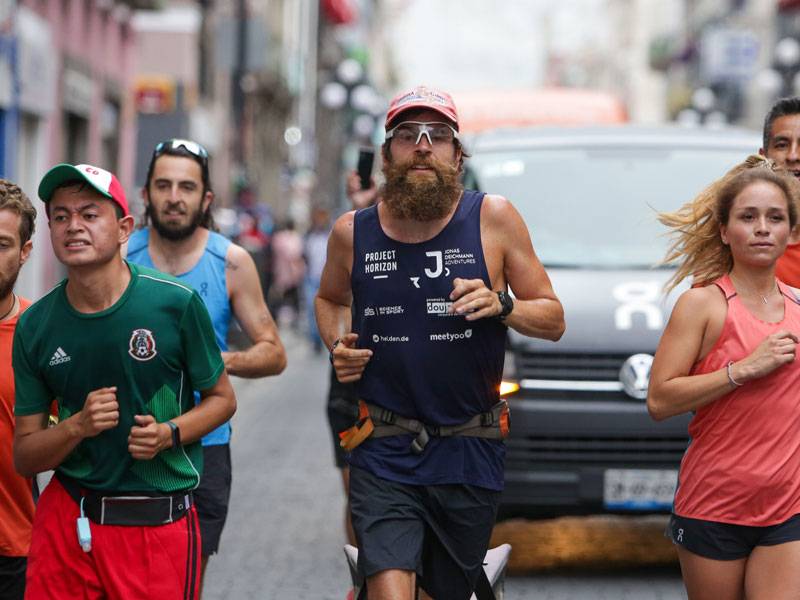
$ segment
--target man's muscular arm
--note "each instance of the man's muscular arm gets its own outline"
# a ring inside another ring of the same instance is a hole
[[[515,296],[513,312],[505,318],[505,324],[524,335],[557,341],[565,330],[563,307],[554,292],[548,276],[534,251],[526,224],[513,206],[504,197],[487,195],[484,199],[481,214],[481,237],[494,290],[489,290],[480,279],[471,280],[455,279],[451,298],[454,302],[453,312],[466,315],[467,320],[498,316],[503,309],[495,292],[510,287]]]
[[[226,370],[231,375],[249,378],[257,378],[281,373],[286,365],[286,354],[275,323],[265,303],[258,273],[252,257],[240,246],[232,244],[229,248],[226,258],[226,275],[233,314],[253,344],[243,351],[222,352]]]
[[[372,354],[370,350],[354,348],[358,335],[351,333],[351,312],[352,294],[350,286],[351,271],[353,260],[353,212],[348,212],[336,221],[328,241],[327,257],[315,303],[316,318],[321,337],[329,349],[336,340],[340,340],[332,354],[334,368],[340,381],[347,382],[358,380]]]

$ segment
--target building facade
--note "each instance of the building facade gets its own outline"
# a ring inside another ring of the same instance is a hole
[[[0,164],[3,176],[18,182],[33,199],[38,182],[48,167],[60,162],[95,164],[115,172],[128,193],[132,193],[136,123],[130,91],[133,74],[133,34],[130,24],[132,10],[149,3],[106,0],[20,0],[7,8],[0,35]],[[33,255],[20,275],[19,292],[31,298],[37,298],[59,280],[63,274],[52,253],[47,235],[46,216],[39,210]]]

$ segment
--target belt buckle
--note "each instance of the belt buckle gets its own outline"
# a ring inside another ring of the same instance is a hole
[[[393,411],[383,408],[382,408],[380,413],[379,420],[386,424],[392,425],[395,423],[397,416]]]
[[[423,427],[419,434],[411,441],[410,448],[413,453],[418,455],[422,454],[430,438],[427,430]]]

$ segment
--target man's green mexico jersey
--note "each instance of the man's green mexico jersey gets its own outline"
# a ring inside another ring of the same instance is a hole
[[[113,491],[171,492],[196,488],[202,471],[202,451],[200,441],[163,451],[151,460],[135,460],[128,451],[128,437],[136,415],[152,414],[158,422],[168,421],[194,407],[193,390],[204,390],[213,386],[223,371],[224,366],[207,310],[196,292],[169,275],[128,263],[132,275],[130,284],[119,300],[111,307],[98,313],[86,314],[75,311],[66,297],[66,280],[29,308],[19,320],[14,339],[13,358],[16,392],[15,414],[21,416],[49,412],[52,400],[57,400],[59,416],[62,420],[82,410],[88,393],[99,388],[116,386],[120,413],[118,425],[93,437],[84,439],[57,469],[88,488]]]

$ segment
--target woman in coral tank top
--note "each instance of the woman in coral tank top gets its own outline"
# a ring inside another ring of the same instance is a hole
[[[654,359],[647,403],[652,417],[657,420],[691,411],[695,414],[689,426],[691,441],[681,464],[672,515],[667,533],[677,547],[684,581],[690,600],[800,599],[800,362],[794,358],[800,333],[800,305],[796,291],[775,278],[775,262],[786,248],[792,228],[797,224],[798,183],[793,177],[776,170],[769,160],[753,156],[716,182],[676,213],[659,215],[662,222],[674,229],[675,238],[666,261],[680,263],[668,289],[691,275],[694,286],[678,298]]]

